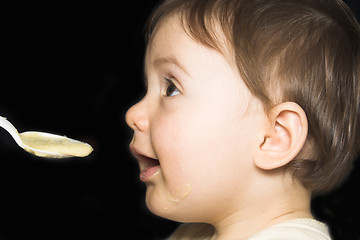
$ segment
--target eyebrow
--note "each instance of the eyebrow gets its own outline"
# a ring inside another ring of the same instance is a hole
[[[191,76],[183,65],[179,63],[179,62],[176,58],[172,57],[162,57],[154,60],[153,63],[154,66],[158,66],[166,64],[171,64],[176,66],[181,70],[187,75],[190,77],[192,77]]]

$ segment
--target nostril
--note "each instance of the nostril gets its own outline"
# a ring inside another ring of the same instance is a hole
[[[134,122],[134,124],[136,128],[137,129],[143,132],[146,132],[148,128],[148,123],[147,119],[138,119],[138,120]]]
[[[148,119],[144,106],[142,106],[141,101],[130,108],[127,112],[125,116],[125,119],[128,126],[135,131],[137,130],[140,131],[144,132],[148,130],[149,124]]]

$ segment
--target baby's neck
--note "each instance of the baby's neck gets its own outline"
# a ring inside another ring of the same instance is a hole
[[[275,194],[271,194],[271,191],[264,190],[266,194],[260,194],[251,201],[248,206],[240,208],[220,220],[211,224],[217,229],[212,239],[222,240],[229,239],[246,239],[258,232],[274,225],[282,223],[292,219],[301,218],[313,218],[310,209],[311,194],[300,185],[295,185],[290,188],[280,191]]]

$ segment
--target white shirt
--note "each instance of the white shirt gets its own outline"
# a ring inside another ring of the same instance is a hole
[[[328,228],[325,224],[312,219],[308,219],[304,218],[305,219],[294,219],[281,224],[275,225],[256,234],[247,240],[331,240]]]

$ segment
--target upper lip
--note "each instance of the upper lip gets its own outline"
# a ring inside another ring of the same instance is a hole
[[[138,150],[135,146],[131,145],[129,147],[132,154],[138,161],[140,166],[140,170],[142,170],[154,164],[152,163],[155,161],[159,162],[159,160],[155,158],[150,157],[147,155]]]

